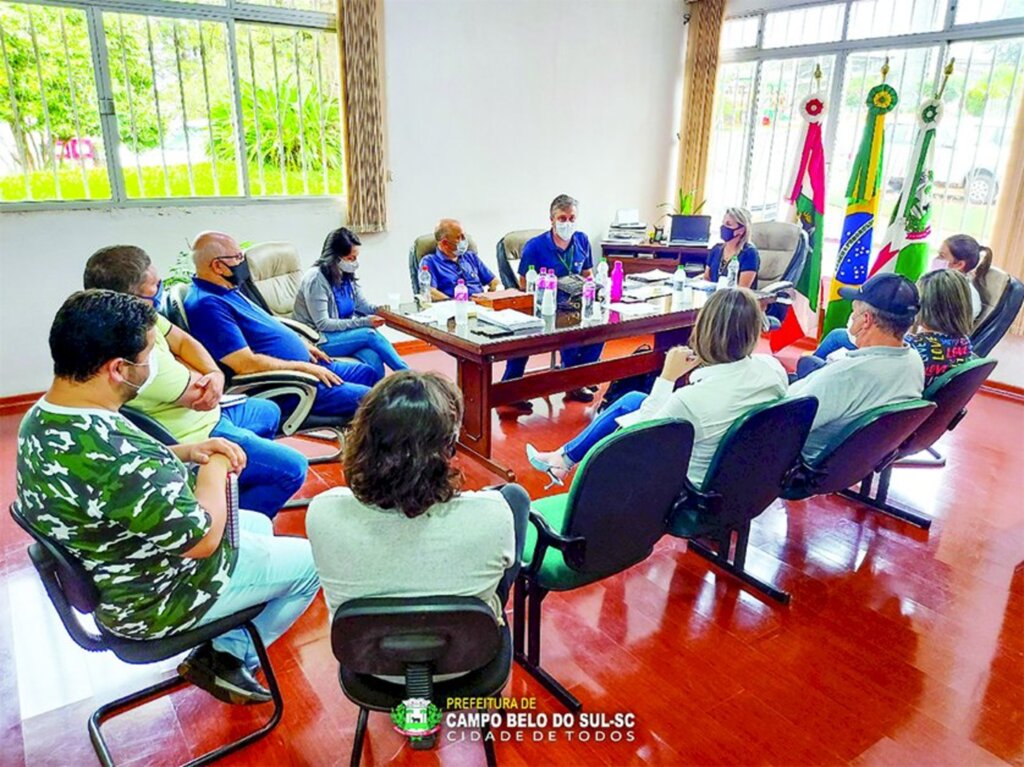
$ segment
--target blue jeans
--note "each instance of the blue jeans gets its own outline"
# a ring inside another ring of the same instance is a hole
[[[380,379],[385,376],[385,364],[395,371],[409,369],[390,342],[373,327],[363,327],[342,331],[325,332],[325,341],[319,344],[321,350],[333,357],[353,356],[373,368]]]
[[[308,467],[307,459],[295,449],[272,441],[278,430],[281,415],[279,407],[271,400],[251,398],[239,404],[223,409],[219,420],[209,436],[223,438],[238,444],[247,455],[247,464],[239,476],[239,506],[273,517],[285,503],[304,483]]]
[[[561,351],[562,366],[567,368],[595,362],[600,359],[603,348],[603,343],[574,347],[568,347]],[[506,381],[524,376],[528,358],[523,358],[515,358],[507,360],[505,370],[501,380]]]
[[[288,536],[274,537],[272,521],[262,515],[243,510],[239,514],[240,537],[236,563],[227,586],[197,625],[204,625],[254,605],[266,603],[265,607],[253,622],[264,644],[268,646],[281,636],[304,612],[315,597],[320,585],[308,541],[304,538]],[[248,635],[243,629],[235,629],[215,638],[212,643],[216,650],[228,653],[243,661],[251,671],[259,666],[259,659]]]
[[[334,416],[348,416],[354,413],[362,399],[379,379],[373,368],[363,363],[343,362],[335,360],[328,364],[323,362],[317,363],[329,367],[343,380],[343,384],[330,387],[318,382],[316,397],[311,411],[313,415]]]
[[[634,412],[640,408],[647,396],[644,392],[634,391],[624,395],[602,412],[576,437],[563,447],[563,452],[574,464],[580,462],[589,450],[603,438],[611,434],[618,429],[617,418],[628,413]]]
[[[857,347],[850,338],[848,331],[844,328],[838,328],[831,331],[824,337],[815,351],[814,356],[824,360],[832,353],[843,348],[854,351]]]

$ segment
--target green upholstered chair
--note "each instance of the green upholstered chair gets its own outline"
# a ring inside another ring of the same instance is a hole
[[[872,476],[874,472],[894,460],[900,448],[931,414],[936,408],[935,403],[924,400],[911,400],[905,402],[872,409],[846,426],[812,462],[803,461],[791,474],[780,496],[789,500],[798,500],[821,494],[840,493]]]
[[[742,581],[783,604],[789,603],[790,595],[761,580],[744,570],[751,522],[779,497],[788,474],[798,462],[818,406],[814,397],[803,397],[758,406],[733,423],[721,440],[700,488],[691,487],[678,504],[669,523],[668,532],[674,536],[690,539],[689,549],[729,572]],[[730,550],[735,536],[735,549],[730,559]],[[707,540],[714,548],[704,545]]]
[[[580,710],[580,702],[540,666],[541,603],[550,591],[569,591],[612,576],[646,559],[665,532],[667,519],[685,487],[685,473],[689,462],[694,433],[692,425],[684,421],[660,420],[621,429],[598,442],[581,462],[568,492],[534,501],[524,552],[524,565],[517,580],[514,601],[514,643],[517,661],[570,710]]]
[[[929,449],[947,432],[956,427],[966,414],[966,405],[987,379],[997,364],[995,360],[981,358],[966,362],[949,370],[934,380],[924,391],[923,398],[937,405],[926,419],[899,448],[894,457],[879,470],[866,477],[858,490],[844,490],[843,495],[864,503],[879,511],[899,518],[926,529],[930,526],[930,519],[914,511],[897,506],[888,501],[888,492],[893,469],[905,465],[913,466],[916,462],[902,463],[909,457]],[[877,483],[873,482],[877,474]]]

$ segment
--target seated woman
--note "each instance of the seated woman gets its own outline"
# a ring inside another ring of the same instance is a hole
[[[449,380],[437,374],[404,371],[379,382],[362,401],[346,441],[344,464],[348,487],[329,490],[312,500],[306,518],[306,529],[331,615],[346,601],[366,597],[474,596],[489,604],[499,619],[521,560],[530,500],[523,488],[510,483],[498,491],[460,492],[461,473],[451,465],[463,412],[462,396]]]
[[[732,207],[727,209],[720,230],[722,241],[710,249],[704,274],[704,279],[711,282],[717,282],[720,277],[727,276],[729,264],[733,259],[737,259],[739,267],[737,286],[757,289],[757,275],[760,265],[760,259],[757,249],[750,241],[751,215],[745,208]]]
[[[920,307],[916,329],[905,336],[905,342],[920,352],[925,368],[925,387],[952,367],[974,357],[969,336],[973,325],[970,280],[957,270],[941,268],[923,275],[917,283],[920,299]],[[815,354],[802,356],[797,364],[796,381],[840,357],[833,353],[838,349],[857,349],[856,345],[845,328],[828,333]]]
[[[952,269],[942,269],[924,274],[918,282],[921,304],[916,331],[906,337],[907,343],[918,351],[922,358],[925,370],[925,387],[942,374],[973,357],[971,342],[969,336],[973,323],[969,280],[959,272]]]
[[[331,231],[325,240],[321,256],[314,265],[302,278],[293,311],[296,319],[314,327],[326,337],[319,345],[321,350],[332,357],[353,356],[373,368],[381,379],[385,373],[385,363],[393,370],[407,370],[408,366],[401,358],[390,342],[375,329],[384,324],[384,320],[376,315],[377,307],[367,302],[358,286],[357,272],[360,239],[346,227]]]
[[[984,279],[991,265],[992,251],[988,247],[982,246],[970,235],[960,234],[949,237],[941,244],[936,257],[931,263],[930,272],[948,270],[966,275],[970,304],[971,332],[975,321],[982,311],[983,304],[982,295]],[[813,355],[803,357],[797,364],[797,378],[801,378],[809,372],[821,366],[832,354],[842,350],[851,350],[856,348],[845,328],[838,328],[831,331],[824,337]]]
[[[553,484],[561,485],[570,471],[599,440],[623,426],[664,418],[684,419],[694,425],[695,439],[687,474],[692,484],[700,485],[721,439],[734,421],[754,406],[779,399],[785,395],[788,387],[786,372],[777,360],[768,355],[752,354],[763,326],[764,316],[754,295],[749,289],[722,289],[713,293],[699,313],[692,337],[692,348],[678,347],[668,351],[662,372],[649,395],[635,391],[622,397],[600,415],[576,438],[554,451],[542,453],[527,444],[527,456],[533,467],[548,474]],[[689,384],[673,391],[676,381],[699,366],[691,376]]]

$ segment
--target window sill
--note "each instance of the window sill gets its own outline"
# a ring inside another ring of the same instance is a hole
[[[0,203],[0,213],[20,213],[70,211],[108,211],[161,208],[174,209],[184,209],[202,207],[261,207],[283,205],[310,204],[329,204],[344,209],[346,200],[343,196],[324,195],[310,196],[250,197],[157,198],[142,199],[119,202],[106,200],[11,202]]]

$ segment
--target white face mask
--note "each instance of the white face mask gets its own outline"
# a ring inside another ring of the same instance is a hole
[[[127,364],[140,367],[146,365],[148,369],[148,373],[146,379],[140,384],[134,384],[126,379],[124,383],[134,389],[137,396],[143,392],[153,381],[157,374],[157,370],[158,366],[157,362],[158,358],[156,355],[151,353],[147,363],[133,363],[129,360],[125,360]]]
[[[557,221],[555,224],[555,230],[560,238],[567,241],[571,239],[576,230],[576,223],[573,221]]]
[[[856,337],[852,330],[854,322],[854,316],[851,314],[847,321],[846,325],[846,329],[849,335],[851,342],[856,343]]]
[[[358,261],[340,259],[338,263],[340,272],[348,274],[354,274],[358,269]]]

